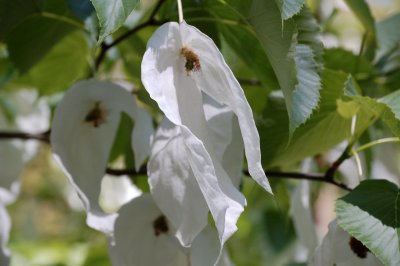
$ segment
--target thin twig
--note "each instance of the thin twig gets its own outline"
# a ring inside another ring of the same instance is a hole
[[[163,22],[157,21],[155,20],[155,16],[157,12],[158,12],[165,0],[159,0],[154,9],[147,20],[121,35],[112,42],[109,44],[104,43],[106,42],[102,42],[100,48],[100,52],[96,59],[95,64],[95,69],[97,70],[104,58],[108,50],[130,36],[136,33],[140,30],[146,27],[151,26],[155,26],[163,24]]]
[[[30,140],[37,140],[42,142],[49,143],[49,137],[50,131],[48,131],[40,133],[34,134],[36,133],[29,133],[13,131],[3,131],[5,132],[0,132],[0,139],[11,139]]]
[[[265,174],[271,179],[292,179],[303,180],[307,180],[326,183],[334,185],[347,191],[353,190],[346,185],[342,183],[336,181],[332,179],[332,180],[325,178],[325,174],[311,173],[287,172],[265,171]],[[244,174],[249,175],[248,171],[244,171]]]
[[[334,161],[330,167],[329,167],[325,173],[324,178],[325,179],[329,181],[329,182],[334,181],[334,176],[338,169],[341,164],[347,159],[351,157],[351,153],[350,152],[352,145],[350,146],[349,144],[343,152],[338,158],[338,159]]]

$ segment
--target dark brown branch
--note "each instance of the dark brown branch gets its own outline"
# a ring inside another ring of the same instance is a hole
[[[319,182],[323,182],[331,184],[341,188],[348,191],[352,190],[344,184],[338,182],[333,179],[333,176],[339,166],[344,160],[348,158],[347,148],[346,151],[342,155],[328,170],[325,174],[304,173],[292,172],[285,172],[265,171],[266,175],[270,178],[285,179],[290,179],[307,180]],[[49,143],[50,130],[42,133],[34,134],[22,132],[0,132],[0,139],[16,139],[27,140],[31,139]],[[143,175],[147,175],[147,171],[146,166],[142,166],[137,172],[134,168],[121,169],[107,168],[106,173],[111,175],[118,176],[125,175],[134,176]],[[244,171],[244,175],[249,175],[248,171]]]
[[[344,184],[336,181],[332,179],[333,180],[326,179],[324,174],[309,173],[287,172],[286,172],[265,171],[266,175],[270,178],[283,179],[292,179],[303,180],[307,180],[326,183],[331,184],[348,191],[351,191],[351,188],[350,188]],[[243,172],[247,175],[249,175],[248,171]]]
[[[96,59],[95,64],[95,69],[97,70],[104,58],[108,50],[130,36],[136,33],[140,30],[146,27],[151,26],[155,26],[160,25],[164,22],[157,21],[155,20],[155,16],[157,12],[158,12],[165,0],[159,0],[149,17],[146,21],[140,24],[128,31],[123,34],[117,38],[112,42],[109,44],[104,43],[106,42],[102,42],[100,48],[100,52]]]
[[[109,168],[109,166],[106,170],[106,173],[110,175],[117,176],[127,175],[131,176],[146,175],[147,175],[147,168],[144,164],[137,172],[136,170],[132,168],[124,169],[119,169]]]
[[[334,180],[334,176],[341,164],[347,159],[351,157],[350,153],[349,153],[352,144],[349,144],[343,152],[339,157],[338,159],[334,161],[330,167],[329,167],[325,173],[324,178],[327,180],[332,181]]]
[[[48,131],[41,133],[33,134],[35,133],[29,133],[13,131],[3,131],[5,132],[0,132],[0,139],[11,139],[30,140],[37,140],[43,142],[49,143],[49,137],[50,131]]]

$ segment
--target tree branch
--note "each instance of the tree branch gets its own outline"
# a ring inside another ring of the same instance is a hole
[[[325,174],[311,173],[288,172],[284,172],[268,171],[266,169],[265,174],[269,177],[267,178],[278,179],[292,179],[303,180],[307,180],[326,183],[334,185],[338,187],[347,191],[353,190],[346,185],[342,183],[336,181],[332,179],[332,180],[325,178]],[[249,175],[248,171],[244,171],[244,174]]]
[[[284,179],[311,180],[310,181],[322,182],[331,184],[348,191],[352,190],[344,184],[336,181],[333,178],[333,176],[339,166],[345,159],[343,153],[341,157],[331,166],[325,174],[306,173],[290,172],[264,171],[269,178]],[[46,143],[50,144],[49,138],[50,136],[50,130],[41,133],[33,134],[32,133],[18,132],[14,131],[2,132],[0,130],[0,139],[6,139],[37,140]],[[128,175],[130,176],[147,175],[147,170],[146,166],[142,166],[138,171],[132,168],[120,169],[116,169],[108,167],[106,170],[107,174],[115,176]],[[244,169],[243,173],[249,177],[249,172]],[[332,174],[332,178],[330,177]]]
[[[159,0],[156,5],[149,17],[146,21],[140,24],[128,31],[123,34],[117,38],[112,42],[109,44],[102,42],[100,48],[100,52],[96,59],[95,64],[95,70],[97,70],[98,69],[106,54],[109,49],[116,45],[130,36],[136,33],[140,30],[146,27],[150,26],[154,26],[163,24],[165,22],[156,21],[154,17],[161,7],[165,0]]]
[[[49,140],[49,138],[50,132],[49,130],[44,132],[35,134],[33,133],[29,133],[13,131],[5,131],[0,132],[0,139],[11,139],[30,140],[36,140],[47,143],[51,142]]]
[[[347,146],[345,150],[343,152],[338,158],[338,159],[334,161],[330,167],[329,167],[325,173],[324,178],[328,180],[332,181],[334,180],[334,176],[338,169],[341,164],[347,159],[351,157],[351,155],[349,151],[351,150],[351,146]]]

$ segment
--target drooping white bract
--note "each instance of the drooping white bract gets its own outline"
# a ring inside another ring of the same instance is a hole
[[[114,238],[114,242],[109,245],[110,256],[113,265],[118,266],[209,266],[215,265],[222,266],[227,266],[231,265],[226,253],[223,254],[222,258],[217,264],[216,261],[219,255],[220,245],[216,231],[212,227],[208,226],[198,236],[190,249],[181,246],[175,236],[175,230],[173,226],[170,222],[159,209],[149,194],[143,194],[125,205],[119,210],[119,215],[115,223]]]
[[[330,223],[328,232],[322,241],[322,243],[316,248],[313,260],[312,265],[317,266],[333,265],[342,266],[383,266],[383,264],[360,242],[337,225],[336,220],[335,220]]]
[[[190,182],[196,181],[203,196],[215,220],[222,244],[236,229],[236,222],[245,204],[245,199],[233,184],[222,164],[221,159],[217,152],[218,141],[211,136],[210,127],[207,123],[203,101],[204,92],[219,103],[228,107],[237,117],[243,139],[250,174],[266,191],[271,191],[269,184],[261,165],[259,138],[250,107],[238,82],[224,60],[220,52],[211,39],[193,27],[188,25],[184,22],[180,24],[172,22],[163,25],[157,30],[148,42],[147,49],[142,62],[142,82],[152,98],[157,102],[160,108],[171,122],[179,127],[176,130],[180,140],[174,140],[168,145],[177,147],[167,150],[176,158],[172,161],[160,160],[159,171],[168,171],[171,175],[184,176],[192,181],[181,180],[181,188],[173,188],[172,183],[170,189],[181,192],[180,198],[176,200],[181,202],[185,194],[185,187]],[[194,220],[199,224],[195,229],[191,228],[186,229],[191,235],[181,237],[182,243],[187,245],[204,224],[204,220]],[[150,179],[155,173],[154,167],[150,166],[149,173]],[[154,148],[152,153],[155,157],[159,148]],[[176,208],[175,213],[182,211]],[[160,206],[166,214],[167,210]],[[180,158],[182,163],[177,164]],[[189,204],[184,204],[190,209]]]
[[[225,172],[214,186],[214,191],[206,190],[202,193],[200,181],[196,181],[195,170],[191,168],[192,155],[181,126],[175,125],[165,118],[155,135],[152,152],[148,166],[150,188],[155,201],[177,230],[176,235],[183,246],[190,246],[193,240],[204,228],[207,224],[209,207],[213,213],[220,235],[226,238],[235,230],[234,226],[236,222],[237,216],[231,217],[224,221],[224,213],[218,218],[219,210],[224,211],[226,207],[237,208],[235,215],[240,214],[245,201],[237,191],[232,192],[227,189],[236,190],[242,175],[243,153],[243,144],[236,118],[229,108],[222,106],[204,94],[204,106],[205,114],[210,131],[210,137],[215,145],[215,152],[216,162],[222,170],[229,169],[231,181]],[[232,202],[224,193],[237,196],[238,202]],[[221,189],[220,194],[213,194],[219,185]],[[207,206],[208,202],[215,205]],[[226,229],[227,224],[231,228]]]
[[[88,213],[87,220],[88,225],[111,235],[116,214],[106,215],[99,205],[99,197],[101,185],[101,180],[105,174],[108,159],[120,120],[121,112],[125,113],[135,120],[135,124],[132,135],[132,142],[135,155],[135,167],[138,169],[149,152],[151,135],[153,130],[150,116],[136,105],[135,99],[129,92],[114,84],[107,82],[92,80],[78,82],[66,92],[63,99],[58,105],[54,115],[51,137],[51,143],[55,157],[64,169],[82,201]]]

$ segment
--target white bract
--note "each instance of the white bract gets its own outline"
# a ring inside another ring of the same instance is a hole
[[[214,265],[223,266],[227,266],[231,265],[229,259],[225,253],[218,265],[216,261],[219,255],[220,246],[217,234],[214,229],[208,226],[198,236],[190,249],[181,246],[175,236],[175,230],[173,226],[170,222],[158,208],[149,194],[144,194],[139,197],[134,199],[119,210],[119,215],[115,223],[114,238],[114,242],[109,245],[110,255],[113,265],[124,266],[210,266]]]
[[[312,265],[317,266],[333,265],[342,266],[384,266],[361,242],[357,240],[337,225],[336,220],[329,224],[329,230],[322,242],[317,248],[314,255],[314,259]]]
[[[152,161],[149,165],[149,174],[153,194],[159,204],[157,193],[162,193],[160,198],[170,193],[169,199],[177,204],[168,208],[164,206],[159,206],[178,228],[178,235],[183,245],[188,245],[205,224],[204,212],[207,206],[213,215],[222,244],[237,230],[236,222],[245,204],[245,199],[232,182],[233,176],[223,168],[223,159],[220,155],[225,153],[225,149],[221,149],[225,142],[223,135],[213,134],[208,121],[203,98],[207,95],[226,107],[236,115],[243,139],[250,175],[268,191],[272,191],[261,165],[260,145],[257,131],[250,107],[239,84],[212,40],[195,28],[183,22],[181,24],[170,22],[161,26],[150,39],[142,63],[142,82],[152,98],[156,101],[165,115],[177,128],[165,126],[160,135],[171,135],[166,137],[161,137],[160,144],[155,144],[152,153]],[[214,123],[221,132],[229,132],[233,130],[221,123]],[[157,191],[155,180],[163,180],[164,192]],[[194,205],[199,210],[193,218],[186,216]],[[162,178],[166,170],[171,177],[172,182]],[[191,203],[187,202],[179,206],[189,194]],[[163,153],[157,154],[163,146],[168,147]],[[191,219],[192,225],[184,219]],[[159,155],[164,158],[153,159]]]
[[[132,141],[135,158],[135,166],[137,170],[150,151],[150,139],[153,131],[151,117],[142,109],[137,106],[133,95],[117,85],[107,82],[89,80],[77,83],[67,91],[55,112],[51,136],[51,143],[55,157],[65,171],[80,197],[88,213],[87,220],[88,225],[107,234],[112,234],[116,214],[105,214],[99,204],[99,198],[101,186],[101,181],[105,173],[109,156],[119,124],[122,111],[127,114],[135,121],[132,137]]]

